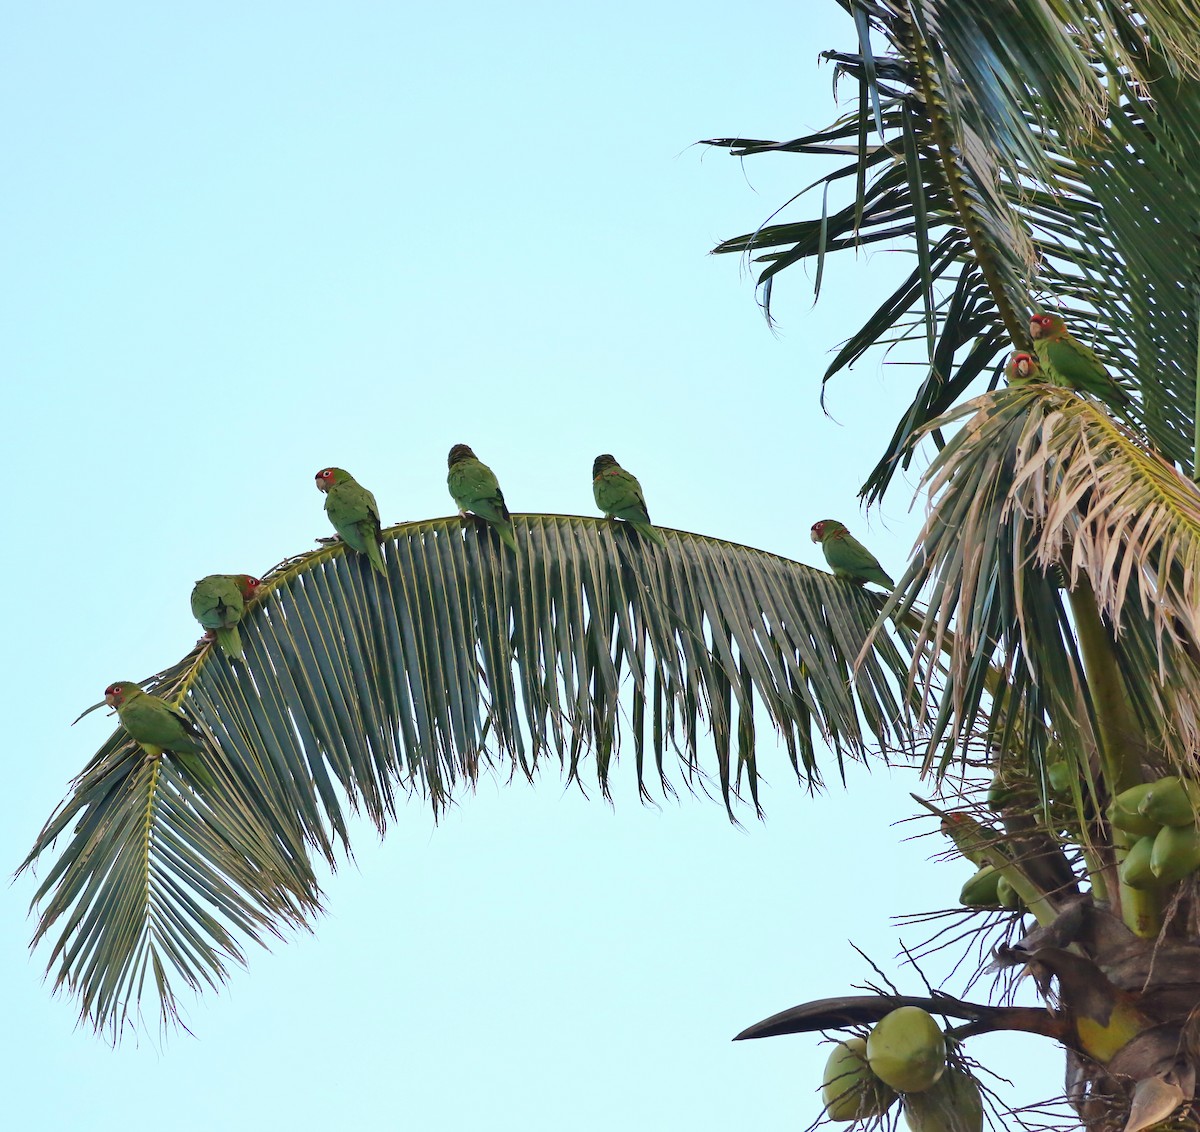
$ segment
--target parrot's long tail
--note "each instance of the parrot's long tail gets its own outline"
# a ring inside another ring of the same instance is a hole
[[[492,525],[503,543],[509,547],[515,553],[519,553],[513,524],[511,519],[505,522],[503,521],[493,522]]]
[[[659,546],[666,546],[665,540],[661,533],[648,521],[638,520],[630,520],[631,525],[638,531],[639,535],[645,538]]]
[[[381,574],[387,575],[379,543],[373,538],[368,536],[366,548],[366,554],[373,568]]]
[[[225,655],[232,659],[243,659],[243,648],[238,627],[235,625],[227,628],[219,628],[215,631],[217,641]]]
[[[171,756],[192,780],[197,785],[211,789],[216,786],[216,781],[212,773],[205,765],[201,756],[194,752],[177,752],[171,751]]]
[[[1123,411],[1128,409],[1132,403],[1128,393],[1113,380],[1105,393],[1098,394],[1099,398],[1118,410]]]

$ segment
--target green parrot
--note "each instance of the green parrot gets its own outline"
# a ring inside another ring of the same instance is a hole
[[[161,698],[143,691],[135,682],[117,681],[106,687],[104,701],[115,709],[125,729],[150,757],[156,758],[169,751],[194,780],[211,786],[215,781],[200,757],[203,746],[202,736],[192,723],[177,710]]]
[[[331,522],[341,539],[351,548],[366,555],[372,567],[381,573],[386,573],[380,547],[380,522],[378,506],[372,493],[363,487],[345,470],[337,467],[328,467],[315,474],[316,485],[326,496],[324,507]]]
[[[215,638],[227,657],[242,659],[243,652],[238,625],[261,583],[259,579],[249,575],[210,575],[196,582],[191,595],[191,608],[194,616],[207,631],[206,636],[209,640]]]
[[[1089,394],[1118,410],[1127,409],[1130,400],[1128,395],[1108,372],[1093,351],[1070,334],[1063,319],[1054,314],[1035,314],[1031,316],[1029,329],[1041,367],[1050,382]]]
[[[594,497],[597,505],[607,517],[621,519],[630,524],[640,535],[661,546],[666,544],[662,534],[655,529],[650,520],[639,481],[630,473],[624,470],[611,454],[602,454],[595,458],[592,469]]]
[[[470,447],[464,444],[456,444],[449,450],[447,485],[461,516],[469,512],[486,521],[495,529],[501,540],[516,553],[518,548],[512,521],[496,476],[489,467],[481,462]]]
[[[1044,380],[1038,360],[1035,356],[1024,352],[1014,352],[1006,365],[1006,375],[1009,386],[1016,386],[1043,382]]]
[[[848,579],[860,585],[873,582],[890,590],[894,589],[895,583],[872,554],[850,534],[845,526],[837,520],[827,519],[813,524],[810,533],[812,541],[820,543],[825,557],[835,576]]]

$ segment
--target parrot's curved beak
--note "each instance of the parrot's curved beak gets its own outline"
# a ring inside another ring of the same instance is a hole
[[[817,526],[813,526],[810,530],[810,540],[814,543],[818,543],[822,540]]]
[[[324,493],[328,491],[329,487],[328,482],[319,477],[315,477],[315,482],[317,489]]]

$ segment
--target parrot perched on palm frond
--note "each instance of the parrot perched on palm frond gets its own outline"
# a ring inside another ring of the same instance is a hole
[[[816,522],[811,528],[810,535],[813,542],[820,543],[825,557],[835,576],[848,579],[860,585],[873,582],[890,590],[894,589],[895,583],[883,569],[875,556],[851,535],[843,524],[836,520],[828,519]]]
[[[346,470],[335,467],[327,467],[316,474],[315,479],[317,488],[326,494],[324,508],[338,535],[351,548],[366,555],[372,567],[381,573],[386,573],[379,544],[381,536],[379,510],[373,493],[362,487]]]
[[[116,709],[121,723],[132,737],[152,759],[161,756],[164,751],[171,753],[192,778],[203,784],[212,785],[214,780],[200,757],[203,746],[202,736],[195,726],[175,708],[162,699],[144,691],[133,681],[116,681],[105,689],[105,703]]]
[[[512,520],[496,477],[490,468],[478,459],[471,448],[464,444],[456,444],[449,450],[447,485],[461,516],[469,512],[486,521],[495,529],[501,540],[516,553],[518,549]]]
[[[191,608],[194,616],[207,631],[207,637],[216,639],[225,655],[237,659],[244,657],[238,625],[261,583],[259,579],[245,574],[234,575],[210,575],[197,581],[191,594]]]
[[[1129,396],[1109,373],[1093,351],[1070,334],[1063,319],[1059,315],[1040,313],[1031,316],[1029,329],[1039,361],[1048,381],[1089,394],[1118,410],[1127,408],[1130,401]]]
[[[611,454],[602,454],[595,458],[592,471],[594,497],[597,505],[607,517],[621,519],[628,523],[641,535],[661,546],[666,544],[662,534],[655,529],[650,520],[639,481],[620,466]]]
[[[1035,356],[1024,352],[1014,352],[1007,363],[1006,370],[1006,375],[1009,386],[1038,383],[1046,380],[1041,371],[1040,364]]]

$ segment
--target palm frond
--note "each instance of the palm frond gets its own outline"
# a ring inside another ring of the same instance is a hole
[[[1019,443],[1013,500],[1037,534],[1037,562],[1044,568],[1062,564],[1072,583],[1084,572],[1100,609],[1129,657],[1128,671],[1140,677],[1127,681],[1139,695],[1142,722],[1179,761],[1195,766],[1200,730],[1196,684],[1200,663],[1200,489],[1091,401],[1057,392],[1041,403],[1041,419],[1031,418]]]
[[[205,761],[209,776],[202,790],[169,758],[150,758],[121,729],[110,738],[73,783],[73,792],[47,823],[21,869],[29,868],[74,823],[68,843],[32,898],[35,906],[47,898],[32,942],[36,945],[56,923],[60,931],[47,963],[56,987],[77,995],[82,1018],[98,1031],[109,1031],[114,1041],[136,1017],[133,1012],[148,981],[158,997],[163,1024],[177,1017],[176,979],[194,991],[224,981],[229,961],[245,962],[239,938],[260,942],[287,927],[302,927],[319,910],[319,890],[294,826],[281,830],[262,807],[260,798],[247,792],[222,749],[212,746]]]
[[[991,736],[1011,735],[1036,768],[1043,765],[1053,723],[1095,736],[1098,728],[1061,583],[1071,586],[1085,570],[1109,619],[1113,646],[1134,716],[1161,760],[1190,765],[1197,747],[1200,670],[1192,658],[1198,593],[1193,540],[1200,493],[1089,399],[1047,386],[1031,386],[984,394],[929,427],[961,426],[930,466],[922,483],[932,499],[916,556],[893,598],[897,617],[914,611],[918,593],[930,602],[921,617],[920,641],[949,653],[946,694],[932,740],[951,750],[984,718]],[[994,693],[988,686],[988,661],[1003,664],[1007,683]]]
[[[1193,469],[1200,250],[1192,220],[1200,211],[1200,182],[1192,158],[1200,141],[1200,36],[1196,4],[1109,5],[1087,0],[1013,0],[1000,6],[985,0],[839,0],[857,21],[859,53],[827,53],[839,72],[860,84],[858,110],[822,132],[784,143],[728,138],[709,140],[739,156],[767,151],[852,158],[816,182],[825,192],[853,184],[853,199],[809,221],[770,224],[714,248],[754,256],[767,310],[778,273],[795,262],[862,244],[901,240],[915,246],[917,269],[836,355],[823,378],[827,381],[875,345],[920,335],[926,339],[930,365],[886,450],[862,488],[870,499],[883,493],[926,423],[943,413],[1010,343],[1027,345],[1027,317],[1033,305],[1056,308],[1138,397],[1129,419],[1170,459]],[[885,41],[888,52],[876,54],[871,40]]]
[[[767,553],[693,534],[666,530],[662,549],[640,540],[620,523],[570,516],[516,516],[520,555],[505,550],[489,529],[455,518],[405,524],[385,531],[383,577],[339,544],[287,561],[266,577],[261,597],[240,626],[246,661],[233,663],[212,645],[202,645],[150,685],[201,724],[218,782],[212,790],[193,789],[168,757],[149,761],[120,729],[102,748],[38,839],[23,868],[45,857],[72,821],[76,831],[34,897],[44,900],[36,939],[57,928],[58,983],[79,992],[91,1024],[121,1026],[151,974],[166,1019],[176,1012],[174,978],[193,988],[225,978],[224,958],[242,959],[238,937],[254,939],[310,917],[319,902],[308,855],[316,852],[333,865],[349,843],[351,813],[361,810],[383,831],[408,793],[424,795],[436,813],[489,765],[531,776],[548,756],[582,782],[591,753],[591,775],[605,793],[622,740],[632,743],[638,787],[647,795],[651,774],[669,791],[675,763],[701,789],[714,778],[728,809],[743,794],[758,808],[757,713],[779,732],[801,782],[818,783],[817,741],[829,742],[837,760],[906,739],[912,703],[906,680],[912,631],[870,636],[884,599],[821,571]],[[712,762],[700,749],[705,730],[712,736]]]

